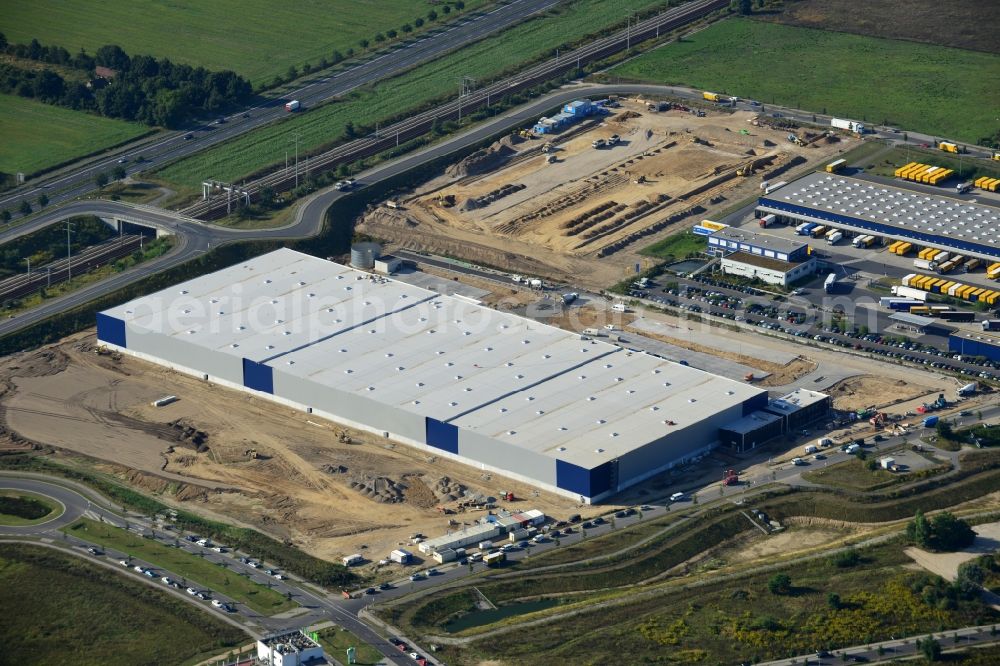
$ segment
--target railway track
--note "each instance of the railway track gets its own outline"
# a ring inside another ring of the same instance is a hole
[[[627,49],[634,43],[639,43],[691,22],[729,5],[728,0],[695,0],[639,22],[633,26],[531,67],[508,78],[384,128],[379,133],[349,142],[311,158],[307,172],[300,172],[299,177],[306,178],[310,173],[327,171],[340,165],[379,153],[430,131],[436,121],[454,119],[490,105],[491,101],[529,88],[563,74]],[[265,186],[281,192],[295,183],[297,175],[284,167],[246,183],[242,189],[249,193],[251,201]],[[232,203],[224,195],[198,202],[181,211],[185,215],[201,219],[214,219],[224,216]]]
[[[37,268],[32,273],[15,275],[0,282],[0,302],[25,296],[35,292],[42,288],[51,286],[70,279],[73,273],[80,275],[96,267],[128,255],[141,247],[142,235],[122,235],[106,242],[88,247],[70,259],[61,259]]]

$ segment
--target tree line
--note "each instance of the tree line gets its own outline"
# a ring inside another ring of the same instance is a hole
[[[0,92],[9,93],[76,110],[92,111],[104,116],[172,128],[178,127],[191,118],[202,113],[215,113],[248,97],[252,91],[250,82],[230,70],[212,71],[146,55],[129,55],[118,45],[104,45],[92,56],[82,49],[74,56],[62,47],[42,45],[36,38],[29,44],[10,44],[0,32],[0,52],[20,58],[55,65],[82,73],[82,78],[94,79],[96,67],[106,67],[116,72],[102,85],[89,86],[81,80],[69,80],[50,68],[28,69],[13,63],[0,64]]]

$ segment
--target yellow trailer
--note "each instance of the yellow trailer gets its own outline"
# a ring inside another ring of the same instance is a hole
[[[994,263],[987,268],[987,276],[991,279],[995,279],[1000,276],[1000,263]]]
[[[980,296],[988,290],[981,288],[975,288],[972,292],[967,295],[967,299],[972,302],[978,302]]]
[[[976,287],[967,285],[956,294],[956,296],[964,300],[968,300],[969,297],[973,291],[975,291]]]
[[[703,92],[703,99],[714,102],[719,102],[721,99],[721,95],[711,92]]]
[[[916,162],[911,162],[896,169],[895,172],[895,176],[898,178],[902,176],[906,172],[919,164]]]
[[[960,149],[958,145],[954,143],[950,142],[939,142],[938,148],[943,151],[951,153],[959,153]]]
[[[889,246],[888,250],[889,252],[894,254],[896,253],[899,246],[902,245],[903,241],[896,241]]]
[[[1000,187],[1000,179],[994,178],[988,181],[983,188],[991,192],[996,192]]]
[[[955,171],[950,169],[945,169],[944,171],[940,171],[931,176],[929,180],[930,184],[935,185],[945,180],[950,177]]]
[[[990,306],[994,305],[999,297],[1000,299],[1000,293],[995,291],[991,291],[981,296],[980,301],[985,303]]]
[[[938,172],[942,170],[942,167],[932,166],[920,174],[919,178],[919,182],[925,184],[929,184],[931,177]]]
[[[896,250],[896,254],[903,256],[907,254],[911,251],[913,246],[912,243],[907,242],[903,242]]]
[[[926,171],[930,168],[928,165],[922,164],[918,164],[918,165],[905,174],[904,178],[908,180],[919,180],[920,174]]]

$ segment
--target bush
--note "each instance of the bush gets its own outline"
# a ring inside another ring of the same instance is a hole
[[[779,573],[771,577],[768,582],[768,588],[771,593],[777,595],[787,594],[791,589],[791,579],[787,574]]]
[[[832,559],[833,563],[840,568],[848,568],[857,565],[861,560],[860,554],[852,548],[836,554]]]

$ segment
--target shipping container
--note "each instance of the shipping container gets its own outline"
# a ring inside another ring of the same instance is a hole
[[[918,164],[917,162],[910,162],[900,167],[895,170],[895,176],[898,178]]]
[[[971,322],[975,321],[975,313],[970,311],[943,310],[936,313],[937,316],[946,321],[957,322]]]
[[[908,311],[912,314],[923,315],[927,315],[931,313],[931,311],[929,307],[922,305],[916,306],[911,306]]]
[[[912,243],[908,242],[903,242],[897,249],[896,254],[903,256],[907,255],[911,251],[913,247]]]
[[[970,272],[974,270],[979,267],[982,262],[979,258],[973,258],[965,262],[964,269],[966,272]]]
[[[488,554],[483,557],[483,562],[488,566],[497,566],[506,560],[506,554],[501,551],[497,552]]]
[[[911,287],[911,281],[917,277],[917,274],[908,274],[901,279],[901,285],[904,287]],[[896,291],[897,287],[893,287],[893,293],[897,292]]]

